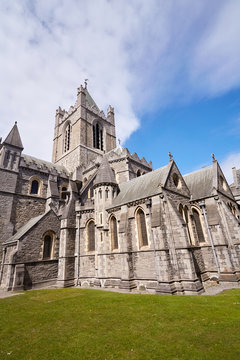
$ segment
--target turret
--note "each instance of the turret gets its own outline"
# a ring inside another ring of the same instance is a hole
[[[111,205],[113,199],[116,195],[118,186],[116,180],[114,171],[111,168],[106,156],[104,155],[96,177],[93,185],[94,189],[95,199],[96,223],[97,227],[106,227],[107,223],[107,215],[106,208]]]
[[[16,121],[13,127],[3,143],[2,142],[0,153],[0,167],[6,169],[16,171],[18,171],[19,164],[21,155],[23,148],[23,147],[19,132],[17,125]]]

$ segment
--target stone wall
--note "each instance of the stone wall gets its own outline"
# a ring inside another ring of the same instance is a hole
[[[24,263],[37,261],[42,260],[43,238],[44,233],[49,230],[53,231],[56,235],[56,239],[54,257],[56,260],[58,257],[59,238],[60,230],[60,222],[56,215],[51,211],[43,217],[34,227],[27,232],[19,242],[19,249],[16,256],[16,263]]]

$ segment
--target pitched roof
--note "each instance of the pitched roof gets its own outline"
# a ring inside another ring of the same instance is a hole
[[[50,171],[54,169],[58,172],[61,173],[63,172],[67,174],[65,175],[68,175],[68,171],[67,170],[64,166],[57,164],[52,163],[47,161],[35,158],[35,157],[24,154],[22,154],[21,159],[23,161],[28,165],[35,165],[41,167],[45,167]],[[25,165],[21,162],[20,165],[21,166]]]
[[[18,240],[24,235],[35,225],[48,213],[45,213],[31,219],[24,225],[11,237],[6,241],[4,242],[7,243],[13,242]],[[51,211],[50,209],[49,211]]]
[[[189,189],[192,196],[192,199],[199,199],[211,196],[212,195],[213,187],[213,166],[211,165],[212,166],[202,168],[202,169],[196,171],[189,174],[184,175],[183,177]]]
[[[96,177],[94,181],[94,185],[106,183],[109,184],[117,184],[114,173],[110,166],[106,156],[105,154],[102,159],[102,161],[98,170]]]
[[[23,149],[23,147],[19,132],[17,125],[17,122],[15,122],[15,124],[8,135],[3,143],[4,144],[12,145],[13,146],[17,147],[21,149]]]
[[[170,169],[169,164],[156,170],[126,182],[119,184],[119,193],[117,197],[113,201],[111,207],[122,205],[140,199],[158,194],[160,191],[160,186],[164,186]]]
[[[100,110],[95,102],[89,93],[87,89],[85,89],[86,99],[90,106],[91,107],[95,107],[99,112]]]

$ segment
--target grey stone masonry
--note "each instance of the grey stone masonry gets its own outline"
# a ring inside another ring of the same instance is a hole
[[[7,290],[15,290],[48,287],[59,287],[74,286],[103,288],[157,294],[201,294],[214,285],[221,287],[238,286],[240,281],[240,214],[239,210],[240,188],[240,170],[233,168],[234,184],[229,186],[221,169],[214,157],[211,165],[183,176],[171,155],[168,163],[157,170],[153,170],[152,163],[116,143],[114,107],[109,106],[106,114],[100,110],[90,94],[86,84],[78,89],[76,102],[68,111],[58,108],[56,112],[53,144],[52,163],[22,153],[23,146],[17,124],[15,124],[0,147],[0,288]]]

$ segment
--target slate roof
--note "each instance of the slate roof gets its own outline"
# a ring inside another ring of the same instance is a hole
[[[106,183],[109,184],[117,184],[114,173],[110,166],[106,156],[105,154],[102,159],[102,161],[98,170],[96,177],[94,181],[94,185]]]
[[[11,237],[6,241],[4,242],[7,243],[13,242],[18,240],[24,235],[35,225],[48,213],[45,213],[31,219],[24,225]],[[49,211],[51,211],[50,209]]]
[[[213,169],[212,164],[211,166],[202,168],[202,169],[196,171],[189,174],[184,175],[183,177],[190,191],[193,200],[199,199],[211,196],[212,195],[213,187]]]
[[[170,169],[170,164],[156,170],[121,184],[119,186],[120,191],[118,195],[113,201],[111,207],[119,206],[143,198],[152,196],[159,193],[160,191],[159,185],[164,186]]]
[[[21,158],[27,165],[32,166],[30,165],[35,165],[41,168],[41,167],[45,167],[50,171],[54,169],[59,173],[63,173],[62,172],[66,173],[66,175],[68,175],[68,171],[67,170],[64,166],[56,164],[43,160],[35,158],[35,157],[24,154],[22,154]],[[25,164],[20,163],[20,166],[22,166]]]
[[[89,93],[87,89],[85,89],[86,99],[90,106],[91,107],[95,107],[99,112],[100,110],[95,102]]]
[[[4,144],[8,144],[17,147],[21,149],[23,149],[23,147],[19,132],[16,121],[15,124],[8,135],[3,143]]]

